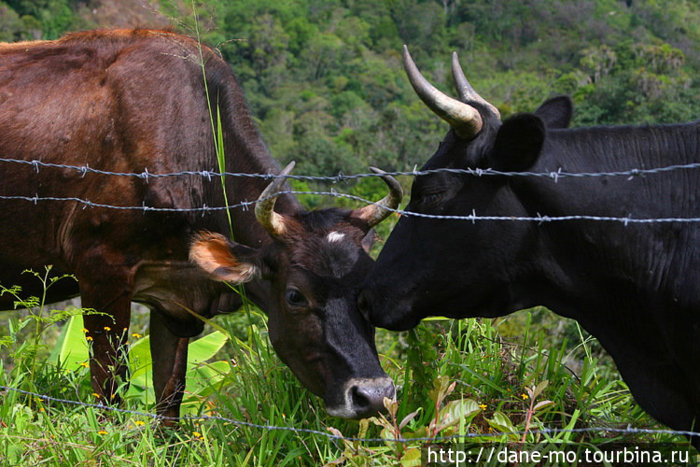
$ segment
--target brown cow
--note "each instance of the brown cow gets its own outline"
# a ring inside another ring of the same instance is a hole
[[[216,279],[245,284],[248,297],[269,315],[269,336],[278,354],[309,389],[324,399],[330,414],[346,417],[364,416],[381,408],[383,397],[395,394],[393,384],[380,367],[370,326],[356,314],[354,292],[373,262],[365,252],[373,236],[371,228],[390,212],[374,204],[354,211],[333,209],[305,212],[293,196],[286,194],[258,205],[257,210],[231,209],[233,233],[238,243],[227,242],[221,234],[198,233],[192,247],[192,258],[211,275],[188,261],[190,243],[197,232],[229,232],[226,211],[196,208],[224,206],[221,181],[197,175],[155,178],[116,176],[65,168],[0,161],[1,284],[22,286],[25,293],[40,293],[21,271],[53,263],[55,272],[75,274],[78,285],[62,280],[50,289],[49,300],[56,301],[80,294],[83,305],[107,314],[85,315],[85,325],[94,341],[90,364],[93,388],[107,401],[115,399],[118,380],[128,377],[121,355],[129,326],[131,301],[141,302],[151,308],[151,346],[158,414],[177,417],[183,392],[188,338],[201,333],[204,324],[191,311],[206,318],[239,308],[242,299]],[[176,173],[217,167],[210,109],[220,109],[227,172],[273,175],[279,171],[254,127],[241,92],[228,65],[210,49],[189,38],[166,31],[142,30],[114,30],[73,34],[55,41],[0,44],[0,158],[79,166],[119,173]],[[275,194],[284,180],[279,178],[263,193],[269,179],[225,177],[229,206]],[[45,198],[76,198],[110,206],[146,206],[157,209],[141,210],[88,206],[78,201],[58,201]],[[380,204],[396,207],[401,195],[397,182],[385,176],[391,192]],[[12,306],[3,296],[0,306]]]

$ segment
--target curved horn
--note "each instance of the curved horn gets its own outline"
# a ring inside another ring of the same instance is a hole
[[[274,207],[276,200],[276,196],[272,197],[286,181],[285,177],[291,172],[295,165],[295,161],[291,161],[281,172],[265,189],[259,197],[255,209],[256,220],[272,235],[276,237],[282,236],[286,232],[286,227],[283,215],[279,214],[274,211]]]
[[[400,185],[396,179],[388,175],[383,171],[374,167],[370,167],[371,171],[379,175],[389,187],[389,193],[382,199],[376,203],[354,210],[352,216],[360,219],[366,223],[369,229],[373,227],[389,216],[392,212],[398,208],[403,195],[403,191]]]
[[[452,72],[454,81],[461,100],[465,102],[470,101],[482,104],[490,110],[500,119],[500,113],[497,108],[488,102],[475,91],[466,78],[462,68],[459,62],[457,53],[453,51],[452,60]]]
[[[472,139],[478,134],[483,125],[481,116],[477,110],[473,107],[450,97],[438,90],[427,81],[422,75],[416,66],[409,53],[406,45],[403,46],[403,55],[404,67],[412,86],[422,101],[435,113],[441,118],[449,123],[454,129],[458,136],[465,139]]]

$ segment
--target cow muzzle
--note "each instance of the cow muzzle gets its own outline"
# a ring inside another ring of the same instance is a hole
[[[380,412],[385,411],[384,398],[395,399],[395,388],[392,379],[386,376],[377,378],[354,378],[347,381],[344,386],[342,391],[343,397],[339,404],[334,406],[328,405],[326,410],[330,415],[341,418],[363,418],[375,415]]]

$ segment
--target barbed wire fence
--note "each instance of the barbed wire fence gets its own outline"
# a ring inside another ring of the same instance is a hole
[[[120,206],[101,203],[76,197],[65,197],[13,195],[0,195],[0,200],[28,201],[37,204],[41,202],[75,202],[87,207],[149,212],[200,212],[204,215],[211,212],[242,208],[249,209],[259,202],[285,194],[296,195],[311,195],[350,199],[366,204],[376,204],[372,201],[355,195],[334,191],[309,191],[287,190],[275,193],[268,198],[241,202],[226,206],[202,206],[190,208],[181,208],[149,206],[144,203],[139,206]],[[569,178],[625,177],[629,180],[645,176],[683,170],[700,170],[700,162],[647,169],[636,168],[624,171],[571,173],[559,170],[547,172],[506,172],[489,169],[441,169],[385,172],[383,175],[399,176],[416,176],[437,173],[447,173],[481,177],[495,176],[548,178],[557,183],[560,179]],[[469,215],[437,215],[384,207],[400,215],[432,219],[463,221],[512,221],[542,223],[580,220],[587,221],[616,222],[625,224],[682,223],[700,223],[700,217],[686,217],[634,218],[631,213],[624,217],[614,216],[579,215],[551,216],[539,214],[535,216],[480,216],[474,209]],[[74,171],[84,177],[88,174],[137,178],[147,182],[151,179],[191,176],[203,177],[210,181],[214,178],[224,177],[253,178],[271,180],[278,177],[274,174],[262,174],[219,172],[213,170],[176,172],[172,173],[153,173],[145,169],[140,173],[114,172],[95,169],[86,165],[82,166],[48,163],[36,160],[29,161],[14,159],[0,158],[0,163],[7,163],[33,166],[38,174],[40,168],[53,168]],[[284,177],[294,180],[336,183],[372,177],[381,177],[382,174],[366,173],[346,175],[341,173],[335,176],[322,176],[288,175]]]
[[[0,390],[10,391],[37,398],[48,403],[55,403],[66,404],[149,418],[154,420],[169,421],[192,421],[197,422],[216,421],[268,431],[285,431],[310,434],[326,438],[330,440],[357,441],[376,443],[394,442],[399,443],[460,441],[464,442],[470,439],[497,439],[506,436],[515,436],[519,438],[526,434],[533,434],[554,435],[562,433],[596,433],[605,432],[613,434],[661,434],[694,437],[700,437],[700,432],[681,430],[636,428],[629,426],[625,428],[604,427],[572,428],[544,428],[507,432],[479,433],[469,433],[446,436],[400,438],[365,438],[340,435],[330,432],[291,426],[266,425],[237,420],[221,416],[206,415],[194,416],[170,417],[100,404],[95,404],[66,399],[57,398],[16,388],[0,385]]]
[[[400,443],[457,441],[466,443],[470,438],[496,440],[509,435],[520,437],[527,434],[555,435],[561,433],[585,433],[589,432],[623,434],[662,434],[693,437],[700,437],[700,432],[672,430],[602,427],[576,428],[543,428],[524,431],[484,433],[469,433],[458,435],[403,439],[369,438],[347,437],[334,433],[291,426],[264,425],[218,416],[205,415],[196,417],[185,416],[178,419],[198,422],[215,421],[270,431],[277,430],[311,434],[336,441],[358,441],[374,443],[396,442]],[[638,168],[619,171],[597,172],[568,172],[560,170],[545,172],[506,172],[489,169],[452,169],[448,168],[377,173],[339,174],[330,176],[286,175],[287,179],[294,180],[334,184],[384,175],[413,177],[438,173],[444,173],[477,177],[499,176],[504,177],[533,177],[549,179],[556,183],[561,179],[578,178],[623,177],[630,181],[643,177],[678,171],[700,169],[700,162],[644,169]],[[482,216],[474,211],[466,215],[434,215],[398,209],[389,209],[400,215],[454,221],[485,221],[532,222],[541,223],[572,221],[617,222],[625,225],[634,224],[679,223],[687,224],[700,223],[700,217],[677,217],[635,218],[632,213],[625,217],[586,215],[551,216],[539,214],[531,217],[517,216]],[[142,179],[146,184],[151,180],[176,177],[201,177],[210,181],[219,177],[256,178],[270,181],[276,178],[276,174],[262,174],[219,172],[214,170],[186,171],[167,173],[152,173],[147,168],[140,172],[115,172],[96,169],[92,167],[50,163],[37,160],[23,160],[0,157],[0,164],[13,164],[33,167],[37,174],[43,169],[57,169],[71,171],[85,178],[88,174]],[[250,209],[265,199],[245,201],[227,206],[203,206],[188,208],[156,207],[143,204],[136,206],[117,206],[74,197],[35,196],[17,195],[0,195],[0,200],[13,201],[23,201],[35,204],[46,202],[73,202],[82,205],[84,209],[95,208],[149,212],[198,212],[205,214],[232,209]],[[171,417],[115,407],[59,398],[7,386],[0,385],[0,391],[17,393],[37,398],[47,403],[66,404],[98,409],[158,420],[178,420]],[[369,205],[376,203],[358,196],[334,191],[309,191],[285,190],[274,194],[270,198],[285,194],[294,195],[313,195],[348,199]]]

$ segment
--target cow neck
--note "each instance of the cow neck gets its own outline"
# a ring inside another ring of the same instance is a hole
[[[218,97],[222,109],[225,134],[226,171],[230,173],[269,174],[278,174],[280,170],[277,164],[268,151],[255,127],[240,89],[225,65],[218,62],[223,68],[220,75],[210,74],[210,92]],[[238,242],[256,248],[271,242],[271,238],[255,219],[254,206],[230,210],[233,226],[234,239]],[[259,178],[237,177],[227,177],[226,181],[228,204],[235,205],[256,200],[271,181]],[[299,211],[301,207],[298,201],[291,195],[281,195],[276,204],[276,211],[288,214]],[[224,215],[224,231],[229,229]]]

